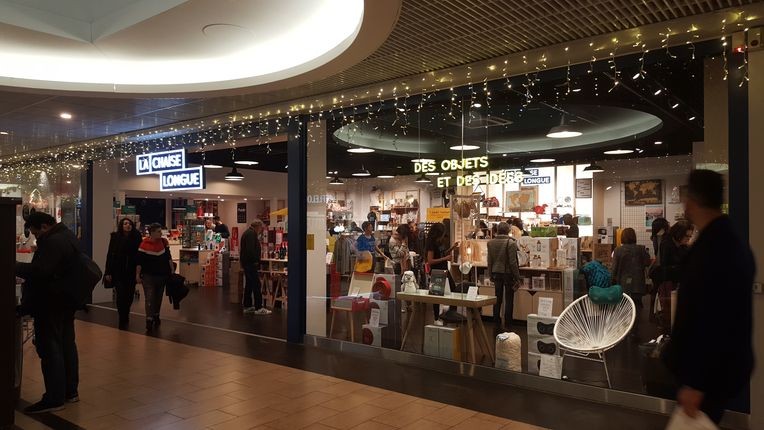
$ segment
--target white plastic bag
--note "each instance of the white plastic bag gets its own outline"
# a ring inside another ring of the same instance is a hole
[[[716,430],[719,428],[707,417],[709,416],[699,410],[695,418],[690,417],[684,413],[683,409],[679,406],[677,406],[674,411],[665,430]]]

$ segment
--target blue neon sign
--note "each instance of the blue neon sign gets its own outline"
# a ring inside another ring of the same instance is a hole
[[[203,166],[179,170],[175,170],[170,172],[160,172],[160,191],[200,190],[205,188],[206,185]]]

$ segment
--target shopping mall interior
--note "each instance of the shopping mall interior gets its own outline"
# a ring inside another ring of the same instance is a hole
[[[201,2],[197,0],[160,2],[75,0],[0,1],[0,213],[8,268],[16,261],[15,297],[3,297],[2,390],[9,400],[0,412],[0,427],[31,429],[433,428],[591,428],[660,429],[676,419],[679,382],[660,355],[671,341],[686,265],[669,266],[664,252],[691,252],[702,231],[688,218],[688,174],[710,169],[725,181],[721,210],[764,267],[764,227],[754,220],[764,207],[757,190],[764,179],[764,150],[753,143],[764,139],[764,126],[756,113],[764,108],[764,1],[671,1],[319,0]],[[38,414],[33,409],[49,399],[51,382],[40,316],[21,311],[38,284],[18,267],[39,267],[63,277],[38,257],[50,242],[28,221],[42,211],[70,231],[103,274],[74,320],[79,361],[79,391]],[[722,429],[764,429],[764,376],[755,370],[747,387],[724,398]],[[764,303],[757,273],[752,292],[754,354],[764,354]],[[171,261],[173,275],[163,272],[158,306],[156,302],[146,254]],[[620,290],[609,303],[598,302],[593,269],[606,272],[606,291]],[[702,312],[715,328],[727,327],[721,302]],[[723,339],[706,339],[723,356],[735,355]],[[137,232],[134,249],[127,246],[125,223]],[[638,262],[619,258],[625,248],[639,250]],[[155,256],[146,243],[164,243]],[[624,263],[637,267],[623,278]]]

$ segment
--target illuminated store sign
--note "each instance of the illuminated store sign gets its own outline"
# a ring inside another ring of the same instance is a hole
[[[186,153],[185,149],[179,149],[167,151],[137,155],[136,158],[136,175],[160,174],[160,191],[169,191],[196,190],[205,189],[206,185],[205,176],[203,167],[188,168],[186,164]]]
[[[526,175],[520,170],[507,170],[492,172],[483,172],[477,173],[461,174],[454,176],[446,176],[442,175],[436,178],[436,183],[437,187],[444,188],[454,185],[459,186],[468,186],[525,183],[526,180],[535,180],[538,173],[538,169],[528,169]],[[415,173],[422,174],[434,172],[447,173],[466,170],[489,169],[489,161],[487,156],[486,156],[458,159],[449,159],[443,160],[439,163],[433,160],[414,163],[414,169]],[[547,182],[537,182],[540,183],[549,183],[549,177],[545,177]],[[532,177],[528,177],[527,173],[530,173]]]
[[[185,149],[179,149],[167,151],[137,155],[136,158],[136,175],[145,175],[182,169],[186,168],[186,153]]]
[[[205,188],[205,184],[204,171],[203,167],[196,167],[168,172],[160,172],[160,191],[196,190],[203,189]]]

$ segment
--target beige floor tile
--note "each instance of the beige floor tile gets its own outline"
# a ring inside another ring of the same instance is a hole
[[[491,422],[493,422],[503,425],[501,426],[508,424],[512,422],[513,421],[502,417],[500,417],[482,413],[477,413],[477,415],[475,415],[475,418]]]
[[[435,412],[437,408],[429,406],[412,403],[392,410],[387,413],[374,418],[374,421],[378,422],[399,428],[404,427]]]
[[[204,414],[170,424],[166,426],[158,427],[158,430],[203,430],[211,426],[237,418],[234,416],[217,410],[213,410]]]
[[[198,402],[188,406],[169,410],[168,413],[186,419],[199,415],[227,406],[240,402],[241,400],[226,396],[221,396],[213,399],[209,399],[201,402]]]
[[[396,429],[394,427],[374,421],[367,421],[367,422],[360,424],[357,426],[352,428],[352,430],[385,430]]]
[[[90,430],[104,430],[111,429],[122,424],[126,422],[125,419],[113,414],[111,414],[89,420],[84,422],[78,425],[84,428]]]
[[[474,430],[478,429],[485,430],[497,430],[501,428],[502,424],[482,419],[475,417],[467,418],[467,419],[450,428],[453,430]]]
[[[143,405],[135,408],[118,411],[115,414],[127,420],[134,420],[143,418],[154,415],[160,414],[168,411],[174,409],[190,406],[194,404],[192,401],[178,397],[169,397],[157,402]]]
[[[418,398],[411,396],[399,393],[395,393],[391,393],[380,396],[373,399],[374,403],[382,407],[393,410],[412,403],[416,402]]]
[[[360,405],[372,402],[376,405],[390,409],[386,403],[380,402],[378,404],[377,400],[382,398],[386,395],[380,393],[376,393],[365,389],[361,389],[344,396],[334,398],[333,400],[328,401],[322,405],[340,411],[345,411],[360,406]]]
[[[383,414],[390,412],[386,409],[374,406],[370,404],[363,404],[348,410],[337,414],[333,416],[320,421],[321,423],[336,429],[344,430],[349,429]]]
[[[238,430],[258,427],[288,416],[288,414],[283,412],[274,410],[269,408],[265,408],[220,424],[214,425],[210,427],[215,430]]]
[[[17,427],[24,430],[47,430],[51,428],[37,421],[32,418],[21,413],[16,410],[14,420]]]
[[[465,420],[478,414],[474,411],[450,405],[436,411],[436,412],[426,417],[426,419],[445,425],[451,426],[456,425]]]
[[[306,409],[277,420],[268,424],[268,426],[278,430],[287,430],[302,429],[338,413],[336,410],[331,409],[319,406],[316,406]]]
[[[503,430],[545,430],[545,428],[525,423],[513,421],[501,428]]]
[[[437,408],[443,408],[447,406],[446,404],[434,401],[427,399],[417,399],[414,403],[430,406]]]
[[[114,427],[115,430],[151,430],[174,423],[182,421],[183,419],[168,413],[160,413],[162,414],[153,415],[135,420],[128,420],[121,424]]]
[[[298,412],[329,401],[335,398],[333,395],[321,392],[312,392],[303,396],[274,404],[271,407],[278,410],[289,413]]]
[[[244,400],[234,404],[220,408],[221,411],[238,416],[242,416],[264,409],[279,410],[273,407],[279,404],[285,404],[290,402],[290,400],[279,396],[261,395],[258,397]]]
[[[366,388],[363,384],[359,384],[354,382],[345,381],[320,389],[319,391],[335,395],[340,396],[346,395],[359,390]]]
[[[401,428],[403,430],[441,430],[445,427],[441,424],[425,419],[420,419],[416,421]]]
[[[302,430],[334,430],[334,428],[325,425],[320,423],[315,423],[303,428],[305,429]]]
[[[246,386],[233,382],[229,382],[208,388],[201,388],[194,392],[181,394],[180,397],[197,402],[215,398],[225,395],[229,393],[243,389]]]

